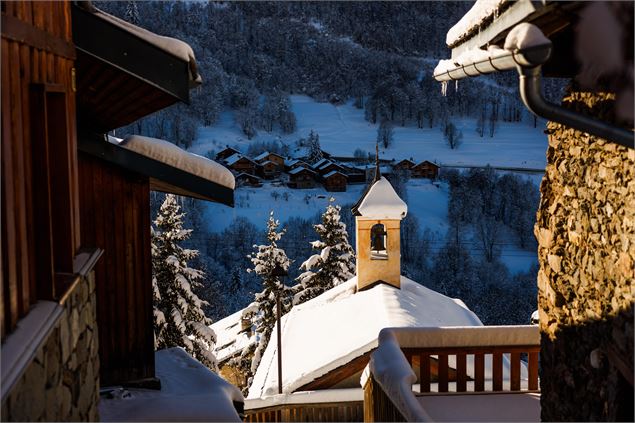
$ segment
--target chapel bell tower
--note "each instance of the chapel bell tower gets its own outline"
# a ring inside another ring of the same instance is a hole
[[[387,179],[381,176],[378,162],[377,161],[374,177],[352,210],[356,220],[356,258],[357,290],[359,291],[379,283],[386,283],[399,288],[401,272],[400,263],[400,223],[407,213],[407,205],[397,194]]]

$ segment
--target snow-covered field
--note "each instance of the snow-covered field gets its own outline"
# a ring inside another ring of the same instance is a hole
[[[458,149],[452,150],[447,146],[438,127],[421,129],[411,126],[394,128],[394,142],[387,150],[381,149],[380,156],[387,159],[400,159],[413,157],[416,161],[427,160],[453,165],[486,165],[532,169],[544,169],[546,162],[547,137],[544,133],[544,123],[539,123],[538,128],[523,122],[519,123],[499,122],[494,138],[477,136],[475,119],[464,118],[452,120],[463,133],[463,142]],[[260,130],[254,139],[248,140],[236,125],[233,111],[223,112],[218,123],[212,127],[201,127],[191,151],[200,155],[212,150],[218,151],[227,145],[236,146],[245,152],[250,142],[278,139],[292,146],[299,138],[306,138],[312,129],[319,134],[322,148],[329,153],[340,156],[351,156],[357,148],[374,153],[378,125],[364,121],[364,110],[356,109],[350,102],[338,107],[328,103],[319,103],[306,96],[294,95],[290,98],[297,121],[297,130],[292,134],[286,135],[276,132],[269,133]]]
[[[383,158],[398,159],[414,157],[415,161],[428,160],[454,166],[484,166],[488,164],[500,167],[530,169],[543,169],[546,164],[547,139],[543,132],[544,124],[536,128],[524,123],[499,123],[495,137],[477,137],[474,119],[459,119],[454,122],[463,132],[463,144],[456,150],[450,150],[444,141],[440,128],[425,129],[395,127],[393,145],[380,153]],[[247,151],[249,143],[256,141],[270,141],[276,139],[293,146],[296,140],[314,130],[319,133],[322,148],[334,155],[351,156],[357,147],[367,151],[374,151],[377,126],[365,121],[363,110],[356,109],[350,103],[340,106],[316,102],[309,97],[296,95],[291,98],[298,125],[297,131],[289,135],[260,131],[252,141],[247,140],[236,125],[232,111],[223,111],[220,121],[213,127],[200,128],[198,137],[190,151],[201,155],[211,150],[218,151],[228,145]],[[210,230],[223,231],[238,215],[246,218],[264,230],[270,211],[274,210],[277,219],[283,222],[294,216],[310,218],[324,210],[330,196],[334,197],[336,204],[342,205],[356,203],[365,185],[349,185],[347,191],[342,193],[330,193],[321,188],[296,190],[266,182],[262,188],[238,188],[235,193],[236,207],[232,209],[218,204],[208,203],[206,211]],[[426,179],[411,179],[407,187],[407,200],[409,213],[417,217],[422,230],[429,229],[437,236],[431,247],[432,253],[441,248],[448,227],[447,216],[448,190],[444,184],[434,185]],[[518,248],[511,235],[505,234],[501,242],[501,258],[512,272],[524,271],[537,261],[535,253]],[[539,186],[542,174],[517,172]],[[474,254],[478,254],[478,245],[469,240],[465,244]]]

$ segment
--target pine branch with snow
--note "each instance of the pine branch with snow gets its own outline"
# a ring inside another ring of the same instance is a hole
[[[255,246],[256,251],[249,256],[254,267],[247,272],[253,272],[261,277],[263,290],[255,295],[255,302],[249,307],[249,311],[245,317],[251,317],[258,341],[256,345],[252,345],[242,352],[237,364],[241,372],[246,376],[248,387],[251,383],[251,379],[257,368],[271,336],[276,320],[277,309],[276,308],[277,296],[281,295],[281,315],[287,311],[287,289],[278,276],[272,275],[274,269],[281,268],[287,271],[291,262],[284,250],[278,247],[277,243],[283,235],[284,231],[278,232],[279,221],[275,220],[272,210],[267,223],[267,244]]]
[[[321,252],[310,257],[299,268],[304,271],[297,279],[298,283],[294,288],[294,295],[293,304],[299,304],[316,297],[331,288],[353,277],[355,273],[355,258],[354,251],[348,241],[348,236],[346,225],[341,221],[340,206],[332,204],[334,199],[330,198],[328,206],[322,216],[322,224],[313,225],[321,240],[312,242],[312,248]]]
[[[151,227],[151,235],[153,298],[155,337],[155,349],[161,349],[179,346],[212,370],[217,370],[217,362],[212,352],[217,337],[209,326],[212,322],[201,309],[205,303],[192,290],[200,286],[200,280],[204,276],[203,272],[188,266],[188,262],[198,255],[198,251],[182,248],[179,244],[190,237],[191,230],[183,229],[183,215],[174,195],[168,194],[165,199],[154,222],[156,229]]]

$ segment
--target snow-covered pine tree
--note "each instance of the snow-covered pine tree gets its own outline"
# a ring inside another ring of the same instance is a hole
[[[281,268],[287,271],[291,262],[284,250],[278,247],[277,243],[284,233],[284,229],[278,233],[279,221],[275,219],[272,210],[267,223],[267,244],[254,246],[257,251],[249,256],[254,267],[247,270],[261,276],[263,290],[255,295],[255,306],[250,310],[258,340],[257,344],[241,354],[241,358],[238,364],[246,377],[248,387],[251,383],[251,379],[259,364],[262,356],[267,346],[276,321],[276,299],[278,294],[282,296],[282,307],[281,314],[285,313],[285,303],[286,289],[279,277],[272,275],[274,269]],[[247,359],[253,350],[253,355],[250,364]]]
[[[309,150],[307,160],[309,164],[313,164],[318,162],[323,158],[323,154],[321,148],[319,140],[319,134],[311,130],[307,141]]]
[[[152,262],[153,278],[155,338],[155,348],[160,349],[180,346],[202,363],[213,370],[217,370],[217,364],[213,349],[216,338],[214,331],[208,326],[213,322],[205,316],[202,307],[206,303],[198,298],[192,289],[200,285],[199,281],[203,276],[202,271],[188,267],[188,261],[197,256],[198,251],[182,248],[179,244],[190,237],[191,230],[183,228],[183,215],[174,195],[168,194],[161,206],[155,221],[156,229],[152,229]]]
[[[355,275],[355,260],[354,251],[348,241],[348,235],[345,224],[340,219],[340,206],[332,204],[335,198],[330,198],[328,206],[322,216],[322,223],[313,226],[321,239],[311,243],[314,249],[321,250],[319,254],[313,255],[299,267],[305,271],[296,279],[299,283],[295,286],[294,305],[302,303],[317,296],[331,288],[349,279]]]

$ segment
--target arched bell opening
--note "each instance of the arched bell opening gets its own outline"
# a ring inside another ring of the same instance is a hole
[[[371,231],[371,259],[378,260],[388,260],[387,249],[387,233],[383,224],[379,223],[372,226]]]

